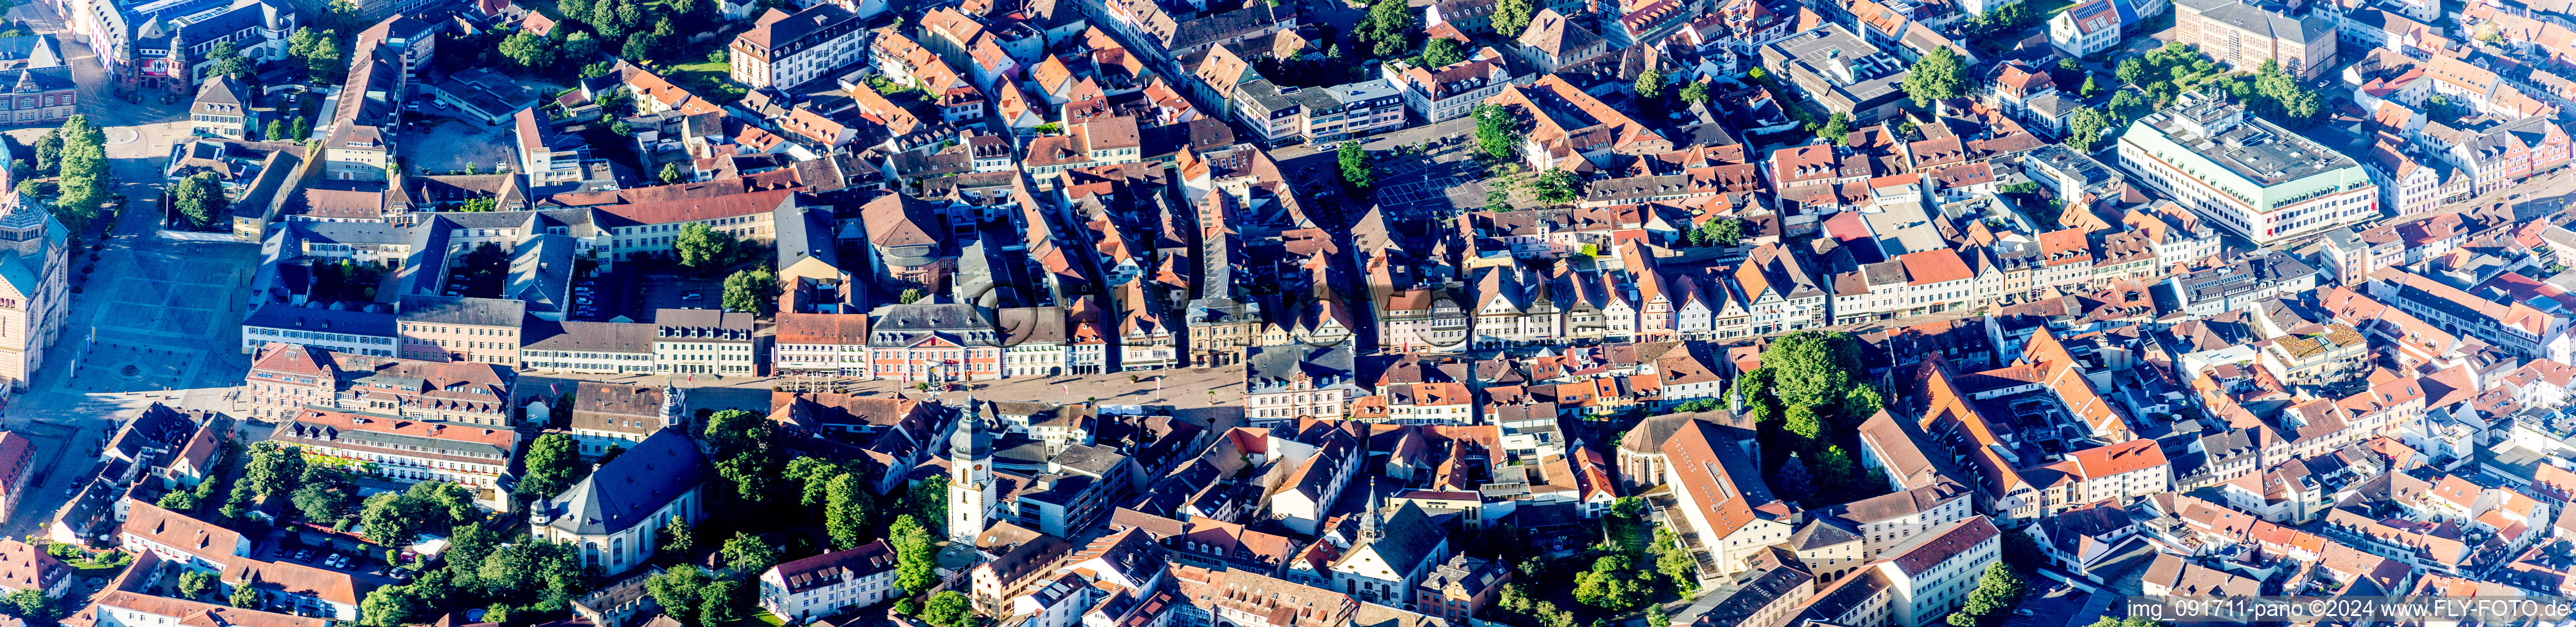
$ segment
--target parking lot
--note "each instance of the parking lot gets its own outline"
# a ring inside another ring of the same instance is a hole
[[[507,168],[512,162],[510,147],[517,145],[507,128],[493,127],[447,118],[430,118],[404,134],[404,140],[398,144],[400,162],[414,174],[447,174],[468,171],[479,173],[494,173],[497,167]]]

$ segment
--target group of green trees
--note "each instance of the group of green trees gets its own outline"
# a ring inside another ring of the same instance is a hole
[[[723,284],[723,305],[727,310],[751,312],[763,317],[773,314],[780,295],[780,285],[774,272],[765,266],[744,269],[729,275]]]
[[[2026,591],[2026,586],[2007,563],[1999,561],[1989,566],[1961,609],[1949,615],[1944,621],[1953,627],[1994,627],[2001,622]]]
[[[693,223],[684,226],[673,241],[673,256],[683,273],[694,276],[709,277],[736,266],[768,258],[767,250],[743,242],[728,232],[714,229],[702,224]],[[723,282],[722,305],[728,310],[750,312],[765,317],[774,313],[780,287],[776,272],[763,262],[731,272]]]
[[[2283,70],[2277,61],[2267,60],[2252,73],[2226,73],[2215,61],[2177,41],[2140,56],[2120,61],[2112,74],[2120,84],[2136,88],[2116,91],[2107,106],[2082,108],[2070,116],[2066,144],[2089,152],[2140,116],[2165,107],[2182,94],[2197,90],[2224,90],[2246,106],[2254,115],[2289,129],[2305,129],[2320,121],[2323,97]],[[2086,85],[2093,85],[2089,74]]]
[[[1360,141],[1351,140],[1340,143],[1337,149],[1337,163],[1341,180],[1355,191],[1364,193],[1375,186],[1375,171],[1372,157]]]
[[[1757,425],[1772,476],[1769,484],[1777,498],[1794,501],[1840,502],[1885,492],[1885,478],[1863,473],[1856,459],[1832,434],[1848,434],[1881,409],[1883,396],[1868,379],[1861,361],[1859,342],[1847,333],[1836,331],[1801,331],[1777,338],[1760,353],[1760,367],[1738,378],[1734,392]]]
[[[749,571],[728,567],[725,572],[712,574],[689,563],[674,566],[646,582],[647,591],[666,614],[688,627],[710,627],[740,620],[746,616],[756,598],[756,578],[760,571]]]
[[[226,198],[221,177],[210,170],[187,177],[173,188],[170,196],[180,222],[176,226],[191,230],[229,230],[230,201]]]
[[[1684,234],[1685,243],[1691,246],[1732,247],[1739,244],[1744,234],[1744,221],[1736,218],[1719,217],[1707,220]]]
[[[1389,59],[1409,56],[1414,49],[1414,41],[1419,32],[1419,19],[1410,8],[1407,0],[1373,0],[1367,16],[1354,25],[1352,35],[1358,46],[1374,58]]]
[[[505,543],[503,534],[478,522],[454,526],[439,568],[421,571],[410,583],[377,588],[362,601],[360,624],[370,627],[395,627],[426,622],[453,608],[489,607],[484,621],[509,623],[511,615],[559,614],[568,610],[568,603],[590,589],[590,572],[581,564],[578,546],[521,537]]]
[[[37,174],[53,174],[57,176],[53,199],[55,217],[76,233],[85,232],[104,216],[104,207],[114,194],[104,149],[105,138],[103,129],[90,123],[84,114],[74,114],[59,127],[39,137],[34,146],[35,161],[32,165]]]
[[[290,57],[302,63],[312,81],[325,84],[337,84],[343,81],[347,67],[347,61],[337,31],[329,30],[317,31],[310,26],[300,28],[288,38]]]
[[[1647,529],[1656,529],[1652,542],[1633,537],[1633,533],[1611,533],[1599,548],[1602,555],[1594,559],[1591,568],[1576,575],[1573,596],[1580,603],[1616,612],[1624,612],[1650,603],[1666,592],[1678,593],[1695,589],[1697,584],[1692,575],[1693,561],[1669,530],[1660,528],[1644,518],[1643,501],[1637,497],[1622,497],[1601,522],[1607,528],[1640,532]]]
[[[1990,54],[2008,49],[2016,42],[2023,31],[2042,20],[2047,16],[2032,13],[2026,3],[2013,3],[1990,10],[1983,14],[1970,17],[1962,30],[1970,44],[1980,50]]]
[[[636,0],[558,0],[556,6],[563,19],[545,35],[519,31],[499,37],[496,49],[521,72],[550,76],[580,78],[604,75],[610,65],[599,58],[603,51],[632,62],[678,62],[686,36],[677,25],[712,23],[716,9],[715,0],[667,0],[660,2]]]
[[[1948,47],[1935,47],[1921,56],[1910,67],[1900,85],[1909,98],[1919,105],[1927,105],[1931,102],[1958,98],[1966,95],[1969,83],[1965,61]],[[2016,4],[2009,8],[2019,8]]]

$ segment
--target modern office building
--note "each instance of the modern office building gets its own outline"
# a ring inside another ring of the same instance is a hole
[[[2256,119],[2226,97],[2195,92],[2171,108],[2140,118],[2121,138],[2118,152],[2121,165],[2140,179],[2201,216],[2263,245],[2340,226],[2376,214],[2380,192],[2363,168],[2351,158],[2266,121]]]

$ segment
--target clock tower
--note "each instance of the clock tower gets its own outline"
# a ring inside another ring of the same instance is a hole
[[[961,418],[952,434],[949,458],[951,472],[948,499],[948,530],[951,540],[973,544],[975,539],[986,527],[996,508],[994,483],[991,477],[992,441],[982,419],[982,408],[970,395],[967,400],[967,415]]]

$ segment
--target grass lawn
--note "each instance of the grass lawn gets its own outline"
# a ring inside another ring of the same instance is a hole
[[[744,90],[729,84],[730,65],[726,63],[707,61],[701,56],[697,62],[666,65],[661,69],[672,82],[702,96],[721,103],[728,103],[739,98]]]
[[[2069,8],[2074,4],[2074,0],[2030,0],[2032,12],[2045,18],[2053,17]]]
[[[764,609],[754,613],[747,619],[734,623],[729,627],[779,627],[785,624],[786,620]]]

